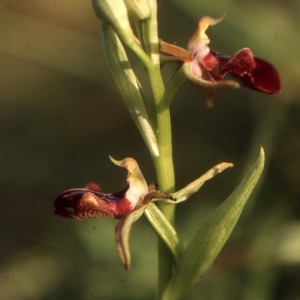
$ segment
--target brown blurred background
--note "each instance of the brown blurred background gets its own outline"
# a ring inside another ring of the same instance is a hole
[[[0,183],[1,273],[0,282],[1,299],[92,299],[111,296],[108,299],[153,299],[157,285],[156,236],[143,218],[134,224],[131,239],[133,265],[130,271],[124,270],[116,253],[114,238],[114,227],[117,221],[108,218],[87,220],[82,222],[61,218],[53,214],[53,203],[57,194],[66,189],[83,186],[91,180],[99,182],[104,191],[111,192],[122,189],[125,185],[126,172],[110,163],[108,155],[121,159],[129,156],[137,159],[148,182],[155,182],[155,174],[150,157],[115,87],[101,48],[99,20],[95,16],[90,1],[2,1],[0,12],[0,156],[1,164]],[[264,146],[267,160],[263,178],[249,202],[230,240],[215,263],[185,299],[281,299],[300,300],[300,104],[299,99],[300,57],[300,3],[296,0],[282,1],[276,0],[174,1],[159,1],[159,36],[166,41],[184,47],[194,32],[198,20],[205,15],[217,17],[226,12],[225,20],[208,30],[212,49],[227,55],[249,46],[255,54],[266,59],[276,66],[282,78],[283,93],[271,96],[245,89],[219,91],[214,94],[214,109],[208,109],[197,92],[187,85],[171,106],[174,137],[174,157],[178,189],[182,187],[221,161],[232,161],[236,166],[207,183],[191,200],[177,207],[177,229],[185,243],[191,238],[204,220],[234,189],[257,157],[260,145]],[[143,84],[148,85],[146,70],[134,57],[133,65]],[[167,68],[163,72],[167,79],[169,72]]]

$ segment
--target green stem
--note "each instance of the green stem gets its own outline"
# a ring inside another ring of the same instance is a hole
[[[164,91],[164,87],[161,79],[160,68],[156,68],[150,72],[150,80],[153,87],[153,90],[157,112],[157,139],[159,152],[159,156],[153,158],[155,166],[159,188],[161,190],[170,193],[175,191],[175,180],[172,151],[172,138],[171,129],[170,110],[160,101],[163,99]],[[159,287],[158,298],[160,298],[169,278],[173,275],[173,260],[172,255],[168,248],[160,238],[158,242],[159,268]],[[170,223],[174,226],[175,216],[175,204],[160,202],[159,207],[162,212]]]
[[[164,91],[165,91],[161,75],[159,66],[154,66],[154,68],[149,71],[150,80],[152,87],[155,102],[157,117],[157,140],[159,152],[159,156],[153,158],[155,166],[159,188],[161,190],[170,193],[175,191],[175,180],[172,151],[172,138],[171,127],[170,112],[168,107],[162,101],[164,98]],[[158,298],[160,298],[169,278],[172,276],[173,270],[173,259],[171,253],[163,241],[160,238],[158,242],[159,268],[159,287]],[[170,223],[174,226],[175,216],[175,204],[160,202],[159,207],[162,212]]]
[[[156,7],[156,0],[152,0],[152,14],[148,31],[151,48],[151,56],[152,66],[148,70],[156,109],[157,119],[157,140],[159,151],[159,156],[153,158],[156,171],[159,188],[163,191],[170,193],[175,191],[175,178],[173,162],[172,147],[172,140],[171,123],[169,107],[164,99],[165,93],[165,89],[160,70],[160,66],[158,42]],[[160,300],[164,289],[173,273],[173,259],[171,253],[163,241],[160,238],[158,242],[159,272],[159,286],[158,297]],[[161,202],[159,206],[160,209],[170,223],[173,225],[175,220],[175,205],[173,204]]]

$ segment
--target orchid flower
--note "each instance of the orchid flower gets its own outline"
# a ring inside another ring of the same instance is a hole
[[[206,33],[207,28],[220,22],[225,16],[225,14],[219,18],[215,19],[208,17],[203,17],[198,24],[198,28],[188,43],[187,50],[167,43],[161,40],[160,43],[160,50],[165,53],[169,54],[184,62],[183,66],[183,70],[188,79],[197,84],[204,90],[205,99],[208,105],[212,105],[211,98],[213,90],[223,88],[238,88],[240,83],[230,80],[224,80],[224,77],[227,73],[237,78],[246,86],[256,90],[270,94],[281,92],[281,85],[279,75],[273,66],[266,61],[260,58],[254,56],[249,48],[245,48],[239,51],[231,57],[222,55],[209,49],[208,45],[210,41]]]
[[[146,217],[157,234],[166,242],[174,256],[175,261],[178,261],[182,252],[182,245],[174,229],[156,206],[150,202],[161,200],[173,203],[180,203],[186,200],[192,195],[198,191],[205,182],[226,169],[232,167],[232,163],[221,163],[215,166],[197,179],[182,189],[172,194],[168,194],[157,190],[154,184],[147,186],[145,179],[136,161],[131,158],[126,158],[120,161],[115,160],[110,156],[113,163],[128,170],[127,181],[127,187],[121,191],[109,194],[103,193],[100,187],[95,183],[90,183],[84,188],[71,189],[63,192],[57,196],[54,204],[55,208],[55,214],[65,217],[80,220],[106,216],[120,220],[115,229],[115,239],[119,256],[125,268],[128,270],[131,264],[131,256],[129,246],[129,237],[132,224],[137,220],[145,213]]]
[[[145,179],[136,161],[131,158],[126,158],[120,161],[115,160],[110,156],[113,163],[128,170],[127,181],[127,187],[121,191],[109,194],[103,193],[100,187],[95,183],[88,183],[85,188],[72,189],[65,191],[58,195],[54,203],[55,209],[55,214],[65,217],[81,220],[89,218],[93,218],[106,216],[120,220],[115,229],[117,248],[120,257],[126,269],[130,269],[129,233],[133,222],[140,218],[144,211],[153,199],[160,200],[167,199],[175,201],[172,196],[163,192],[156,190],[154,185],[147,186]]]

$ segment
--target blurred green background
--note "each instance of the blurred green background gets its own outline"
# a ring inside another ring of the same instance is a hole
[[[157,286],[157,238],[143,218],[134,224],[131,239],[133,262],[131,271],[124,270],[117,256],[114,239],[114,227],[118,221],[106,218],[92,219],[81,222],[53,215],[53,203],[57,194],[66,189],[84,186],[89,181],[97,181],[106,192],[121,190],[125,185],[126,171],[115,166],[108,160],[108,154],[120,160],[130,155],[138,161],[148,183],[155,182],[155,172],[149,155],[115,87],[103,54],[99,37],[100,24],[93,11],[91,1],[31,1],[2,0],[0,14],[0,123],[1,194],[0,201],[1,256],[0,281],[1,299],[93,299],[97,298],[122,299],[153,299]],[[197,22],[204,15],[217,17],[226,12],[226,20],[208,30],[211,49],[230,55],[245,47],[250,47],[255,54],[266,59],[276,66],[282,78],[283,93],[271,96],[245,89],[219,91],[214,94],[214,109],[208,109],[197,92],[187,85],[171,106],[174,140],[174,157],[178,189],[182,187],[219,162],[228,161],[235,163],[235,167],[214,178],[186,203],[179,205],[177,211],[177,229],[186,244],[206,218],[235,188],[258,155],[260,145],[264,146],[267,160],[263,178],[246,207],[232,236],[214,264],[185,299],[275,299],[300,300],[300,104],[299,99],[300,57],[300,2],[296,0],[282,1],[236,0],[186,1],[159,1],[159,33],[163,40],[185,47],[196,28]],[[146,71],[137,60],[133,58],[133,65],[143,84],[148,85]],[[170,71],[166,68],[163,72],[167,78]]]

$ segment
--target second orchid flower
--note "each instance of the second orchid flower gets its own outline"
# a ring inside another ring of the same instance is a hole
[[[215,19],[208,17],[203,17],[198,24],[198,28],[190,40],[186,50],[177,46],[160,41],[160,50],[165,53],[169,54],[184,62],[183,67],[184,72],[188,79],[200,86],[204,92],[205,99],[208,105],[212,105],[211,98],[212,92],[217,89],[224,88],[235,88],[239,87],[239,83],[231,80],[224,80],[224,75],[229,74],[236,78],[246,86],[256,90],[270,94],[281,92],[281,84],[279,76],[276,70],[271,64],[264,60],[254,56],[249,48],[242,49],[232,56],[225,56],[211,50],[208,46],[210,41],[206,33],[207,28],[220,22],[226,16],[224,15],[219,18]]]

